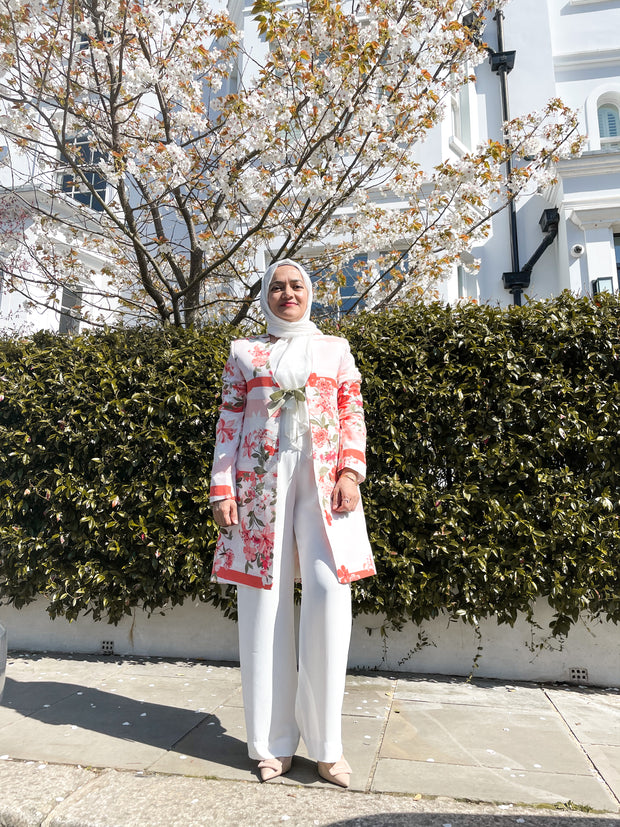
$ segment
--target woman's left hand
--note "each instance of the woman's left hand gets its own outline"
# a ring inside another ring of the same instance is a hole
[[[360,497],[358,485],[349,477],[343,474],[338,479],[332,493],[332,509],[336,512],[350,512],[355,509],[359,501]]]

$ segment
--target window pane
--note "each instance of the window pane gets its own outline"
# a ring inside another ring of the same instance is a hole
[[[345,284],[337,288],[342,303],[337,308],[329,304],[325,304],[315,299],[312,308],[312,316],[317,319],[326,318],[340,318],[342,313],[346,313],[352,309],[362,309],[364,305],[363,301],[358,302],[356,293],[357,279],[361,271],[359,265],[365,265],[368,257],[363,253],[351,259],[342,266],[341,273],[345,280]],[[336,277],[332,269],[322,267],[318,272],[310,277],[314,284],[324,280],[327,282]],[[314,269],[312,259],[304,261],[308,273],[312,273]]]
[[[342,303],[341,308],[342,312],[349,312],[355,305],[357,309],[362,309],[364,302],[362,301],[356,304],[357,300],[356,290],[358,277],[361,271],[356,265],[365,264],[368,257],[364,254],[356,256],[344,265],[343,270],[346,280],[346,284],[340,288],[340,292]]]
[[[61,181],[61,189],[75,200],[89,207],[94,210],[101,211],[103,207],[96,195],[104,201],[106,190],[106,182],[98,172],[92,169],[102,158],[101,152],[94,151],[89,144],[88,136],[80,135],[73,140],[72,144],[76,151],[72,153],[75,160],[85,167],[84,175],[85,183],[79,175],[69,172],[63,175]],[[62,160],[67,161],[67,157],[63,156]],[[90,189],[95,190],[96,196]]]
[[[73,290],[63,286],[62,296],[61,311],[59,326],[59,333],[65,334],[78,333],[80,324],[79,317],[82,301],[82,289],[78,288]]]
[[[620,134],[620,117],[618,112],[618,108],[612,105],[603,105],[598,110],[599,130],[601,138],[617,138]]]

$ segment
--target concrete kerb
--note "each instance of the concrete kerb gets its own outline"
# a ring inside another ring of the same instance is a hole
[[[0,806],[0,824],[4,827],[174,827],[200,827],[206,825],[262,827],[266,825],[285,824],[289,827],[424,827],[511,827],[607,827],[618,822],[618,815],[563,811],[557,812],[513,805],[477,804],[440,797],[434,798],[378,793],[359,793],[334,789],[314,790],[280,784],[263,784],[124,772],[11,761],[0,764],[0,787],[3,791]]]

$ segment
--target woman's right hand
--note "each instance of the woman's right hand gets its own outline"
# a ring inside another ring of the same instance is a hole
[[[234,525],[238,523],[237,505],[235,500],[231,498],[213,502],[212,506],[214,518],[218,526],[223,527]]]

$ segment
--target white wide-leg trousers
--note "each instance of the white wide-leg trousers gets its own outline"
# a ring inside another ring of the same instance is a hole
[[[241,674],[249,757],[256,760],[295,755],[301,734],[311,759],[333,763],[342,756],[341,719],[351,627],[351,606],[350,585],[339,583],[322,520],[311,459],[306,453],[291,448],[281,452],[278,467],[278,514],[275,530],[280,537],[282,553],[274,559],[274,579],[271,591],[238,585],[238,616]],[[302,598],[299,627],[299,661],[296,656],[293,591],[295,572],[295,545],[298,551],[302,582]]]

